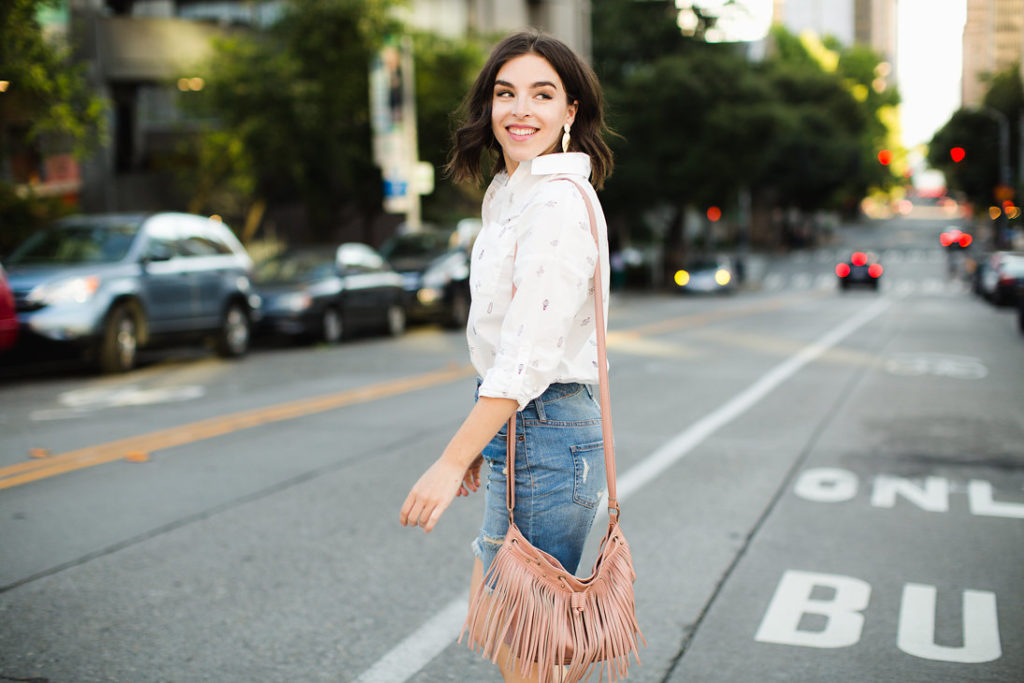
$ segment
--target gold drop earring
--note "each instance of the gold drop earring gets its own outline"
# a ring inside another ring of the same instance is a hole
[[[570,139],[570,125],[568,122],[563,125],[564,133],[561,142],[562,149],[563,153],[567,152],[569,147]]]

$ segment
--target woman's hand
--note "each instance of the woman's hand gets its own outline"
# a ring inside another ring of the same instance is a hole
[[[467,485],[475,491],[479,484],[479,464],[475,460],[468,469],[442,456],[422,475],[413,487],[402,506],[400,514],[400,523],[404,526],[421,526],[425,532],[430,532],[455,497],[460,494]]]
[[[482,454],[472,462],[464,475],[462,484],[459,489],[457,496],[469,496],[471,492],[477,491],[480,486],[480,472],[483,461]]]
[[[516,411],[518,404],[516,400],[481,396],[438,460],[423,474],[413,487],[402,506],[400,514],[400,523],[404,526],[420,526],[429,533],[456,496],[466,495],[479,489],[482,458],[480,454],[501,427]]]

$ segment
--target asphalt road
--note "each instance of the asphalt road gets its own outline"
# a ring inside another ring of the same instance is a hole
[[[948,221],[927,217],[877,222],[841,233],[845,244],[750,262],[751,287],[729,298],[617,294],[611,305],[609,348],[623,526],[636,556],[638,614],[648,643],[630,681],[1015,681],[1024,678],[1024,344],[1012,314],[976,300],[959,280],[949,279],[937,236]],[[497,670],[457,644],[482,501],[459,498],[430,536],[398,526],[398,509],[411,483],[441,450],[471,405],[474,385],[461,334],[423,326],[398,339],[359,339],[337,347],[265,348],[234,364],[188,350],[158,355],[133,374],[101,378],[78,373],[29,373],[0,383],[0,681],[498,681]],[[886,268],[881,292],[837,292],[831,268],[851,246],[877,249]]]

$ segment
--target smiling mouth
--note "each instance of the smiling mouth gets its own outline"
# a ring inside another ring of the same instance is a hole
[[[527,139],[538,131],[538,129],[530,127],[509,126],[506,129],[512,138],[516,140],[522,140]]]

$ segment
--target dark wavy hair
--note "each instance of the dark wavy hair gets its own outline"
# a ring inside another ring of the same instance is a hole
[[[506,168],[500,146],[493,134],[491,118],[493,92],[497,73],[508,60],[527,54],[536,54],[547,60],[558,74],[565,88],[569,104],[576,103],[577,109],[571,131],[570,151],[584,152],[591,157],[591,183],[600,190],[606,178],[610,176],[613,166],[612,152],[603,139],[604,134],[610,132],[604,120],[602,89],[594,71],[565,44],[556,38],[535,30],[530,30],[508,36],[495,47],[459,110],[461,126],[454,132],[452,149],[445,171],[458,182],[480,182],[483,155],[495,156],[495,174]]]

